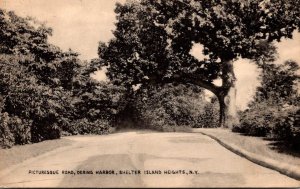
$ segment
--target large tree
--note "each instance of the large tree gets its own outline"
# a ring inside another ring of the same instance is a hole
[[[255,97],[252,103],[259,103],[264,101],[268,101],[279,104],[299,105],[300,101],[299,100],[300,96],[297,88],[299,87],[300,81],[300,77],[299,73],[300,67],[297,62],[290,60],[278,65],[270,63],[263,65],[263,70],[261,76],[261,86],[257,88],[257,92]]]
[[[144,87],[172,82],[191,83],[208,89],[217,96],[220,104],[220,126],[230,126],[236,123],[235,107],[234,103],[235,95],[235,77],[233,63],[237,58],[246,58],[256,60],[260,57],[269,54],[264,52],[260,44],[269,43],[275,40],[279,41],[283,37],[291,38],[294,30],[298,28],[300,24],[299,1],[276,0],[254,0],[250,1],[224,0],[176,0],[172,1],[164,0],[141,0],[139,1],[129,1],[123,5],[117,4],[115,11],[117,15],[116,29],[114,33],[115,38],[111,40],[108,44],[100,43],[99,48],[100,65],[108,66],[108,77],[116,84],[121,84],[127,86],[129,90],[133,85],[140,84]],[[210,57],[201,61],[192,56],[190,52],[194,44],[200,44],[204,47],[203,54]],[[218,86],[212,83],[216,79],[222,79],[222,85]],[[225,124],[227,117],[229,121]]]

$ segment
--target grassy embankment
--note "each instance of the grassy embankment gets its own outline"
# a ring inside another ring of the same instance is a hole
[[[2,170],[13,165],[15,165],[20,163],[26,160],[31,158],[36,157],[50,151],[57,149],[57,148],[66,146],[71,145],[72,141],[65,139],[57,139],[55,140],[49,140],[38,143],[22,145],[13,146],[12,148],[8,149],[0,149],[0,170]]]
[[[294,151],[287,148],[285,150],[282,146],[278,145],[278,141],[275,141],[267,138],[259,137],[247,136],[237,133],[232,132],[228,129],[215,128],[209,129],[204,129],[195,129],[194,132],[200,132],[211,135],[224,142],[229,144],[233,144],[238,147],[249,152],[268,158],[281,162],[283,162],[300,167],[300,152]]]

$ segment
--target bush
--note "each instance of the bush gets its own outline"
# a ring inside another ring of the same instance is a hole
[[[287,106],[289,107],[285,107],[282,111],[282,115],[275,120],[275,123],[273,128],[272,129],[272,135],[280,140],[282,140],[296,148],[300,148],[300,131],[299,122],[300,109],[299,107],[291,106]]]
[[[16,85],[11,88],[10,95],[6,99],[6,111],[13,117],[17,116],[19,118],[14,118],[12,124],[12,129],[20,133],[20,143],[25,145],[23,139],[28,142],[39,142],[45,140],[52,139],[56,139],[60,137],[60,130],[58,122],[63,115],[64,109],[62,101],[64,93],[61,93],[55,89],[51,89],[45,86],[38,86],[35,82],[35,80],[32,80],[32,83],[25,85],[20,86]],[[31,133],[31,138],[29,141],[30,136],[24,137],[23,132]],[[18,90],[19,87],[22,91]]]
[[[10,131],[13,135],[14,139],[14,144],[18,144],[20,145],[27,144],[31,142],[31,129],[32,121],[30,120],[22,119],[18,118],[20,117],[14,116],[9,119],[9,124]]]
[[[274,109],[270,110],[265,108],[265,104],[261,103],[263,104],[258,104],[253,108],[241,113],[240,114],[240,125],[235,125],[232,130],[235,132],[239,132],[254,136],[259,136],[263,137],[268,135],[270,132],[271,128],[270,124],[272,124],[272,120],[274,119],[273,112],[274,114]]]
[[[10,131],[9,126],[9,117],[7,113],[6,112],[2,114],[0,111],[0,146],[3,148],[9,148],[14,145],[14,137],[12,132]]]
[[[249,110],[240,113],[240,125],[233,127],[233,132],[239,132],[254,136],[270,137],[284,142],[289,145],[299,148],[300,146],[300,136],[299,119],[300,111],[299,107],[293,105],[271,104],[266,101],[254,104],[253,104]]]
[[[108,121],[106,120],[97,120],[92,122],[85,118],[78,120],[72,125],[72,127],[69,132],[74,135],[81,134],[81,135],[92,134],[96,134],[100,135],[107,134],[110,132],[110,125]]]
[[[218,115],[216,108],[215,103],[210,103],[204,99],[204,95],[201,88],[193,85],[173,85],[169,84],[164,86],[148,88],[143,90],[136,98],[134,107],[136,107],[138,126],[140,128],[152,129],[162,131],[189,131],[193,127],[216,127]]]
[[[249,135],[256,136],[262,136],[260,137],[270,136],[274,135],[274,129],[279,123],[281,121],[285,120],[287,113],[284,109],[282,109],[283,104],[276,104],[274,103],[270,100],[264,100],[266,101],[262,101],[259,103],[253,103],[249,109],[243,112],[240,112],[240,125],[234,127],[232,131],[241,132]]]
[[[261,77],[262,81],[261,86],[257,88],[257,91],[253,101],[249,106],[249,109],[240,113],[240,125],[234,127],[232,131],[240,132],[256,136],[268,136],[281,141],[289,146],[300,148],[300,127],[299,129],[300,121],[299,94],[298,90],[299,82],[299,76],[297,73],[299,70],[299,65],[293,61],[286,61],[285,63],[280,65],[270,64],[265,64]]]
[[[219,107],[217,99],[214,98],[210,101],[212,102],[206,102],[204,108],[204,110],[197,118],[196,124],[194,124],[193,128],[214,128],[219,127]]]
[[[151,109],[148,107],[143,107],[146,108],[142,110],[139,121],[140,124],[139,125],[140,128],[157,130],[158,131],[167,131],[165,132],[171,131],[175,131],[175,127],[177,126],[175,121],[171,119],[171,116],[167,113],[163,107],[159,107],[152,109]]]
[[[32,58],[28,56],[0,55],[0,66],[1,70],[0,75],[1,79],[0,84],[0,97],[1,95],[0,103],[2,112],[7,112],[10,118],[7,126],[9,130],[13,135],[14,139],[13,144],[26,144],[32,142],[39,142],[43,140],[59,138],[60,136],[60,129],[57,124],[60,118],[64,116],[65,106],[64,100],[68,94],[63,89],[57,88],[50,88],[49,86],[41,84],[37,78],[22,65],[22,62],[32,63]]]
[[[119,87],[93,82],[90,76],[92,70],[96,71],[92,65],[86,65],[78,59],[78,54],[70,50],[65,52],[53,45],[48,43],[47,37],[51,35],[52,29],[47,27],[42,24],[37,23],[29,18],[22,18],[11,12],[0,10],[1,26],[0,38],[6,39],[0,45],[0,113],[7,112],[7,114],[0,115],[1,133],[1,146],[9,147],[15,144],[26,144],[32,142],[39,142],[44,140],[60,138],[62,131],[73,133],[71,125],[75,120],[79,120],[78,127],[74,132],[102,134],[107,132],[108,123],[102,120],[109,119],[113,119],[114,112],[118,112],[119,102],[122,97],[122,89]],[[79,103],[72,103],[78,99]]]
[[[1,114],[0,117],[0,123],[1,129],[0,127],[1,143],[1,147],[6,148],[8,148],[14,145],[19,144],[17,145],[27,144],[31,142],[31,123],[33,122],[23,119],[18,118],[20,117],[15,116],[9,117],[8,113],[4,112],[6,113]]]

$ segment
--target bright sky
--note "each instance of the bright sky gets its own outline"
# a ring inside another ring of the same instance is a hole
[[[82,59],[86,59],[97,58],[97,52],[98,42],[101,41],[106,42],[114,36],[111,31],[115,28],[114,24],[115,20],[114,8],[116,2],[125,2],[125,0],[40,0],[0,0],[0,7],[9,10],[14,10],[19,16],[31,16],[36,18],[41,21],[45,21],[54,30],[53,35],[50,39],[50,42],[66,50],[70,48],[80,53]],[[237,79],[237,104],[239,108],[244,109],[254,93],[255,89],[258,85],[258,71],[254,65],[245,60],[240,60],[235,64],[235,68]],[[290,59],[296,60],[300,64],[300,33],[295,33],[293,40],[284,40],[278,44],[279,58],[278,63]],[[103,72],[99,72],[94,76],[99,79],[105,79],[105,75]],[[202,49],[198,47],[193,49],[193,54],[200,54]]]
[[[114,27],[115,18],[114,9],[116,2],[125,2],[125,0],[0,0],[0,7],[3,7],[8,10],[14,10],[19,16],[31,16],[36,18],[40,21],[45,21],[53,30],[53,35],[50,39],[51,42],[65,50],[72,49],[80,53],[82,59],[86,59],[97,58],[97,52],[98,42],[101,41],[107,42],[113,35],[111,31]]]

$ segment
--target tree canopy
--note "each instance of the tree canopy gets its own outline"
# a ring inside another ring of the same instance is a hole
[[[235,85],[235,76],[232,62],[239,57],[256,60],[263,56],[271,55],[273,53],[265,53],[263,46],[284,37],[292,37],[292,32],[300,26],[299,10],[297,5],[298,1],[287,1],[257,0],[251,1],[221,0],[179,0],[171,1],[141,0],[139,1],[129,1],[123,5],[117,4],[115,11],[117,15],[117,21],[114,33],[115,38],[111,40],[108,44],[100,43],[98,52],[101,66],[108,66],[108,76],[116,85],[124,85],[130,88],[134,85],[139,84],[146,88],[149,84],[161,84],[171,82],[190,83],[198,85],[211,91],[218,97],[223,114],[221,111],[223,121],[230,102],[230,94],[235,93],[231,90]],[[194,44],[200,44],[204,46],[203,54],[210,57],[204,60],[199,60],[192,56],[190,52]],[[213,81],[218,78],[222,79],[222,86],[213,85]]]

